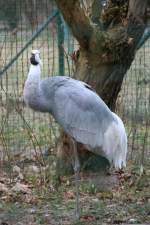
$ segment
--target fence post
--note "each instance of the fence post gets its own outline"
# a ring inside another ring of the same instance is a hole
[[[59,62],[58,60],[59,66],[59,75],[63,76],[64,74],[64,48],[63,50],[64,42],[64,26],[60,13],[59,13],[57,17],[57,23],[58,39],[58,54],[59,60],[58,58]]]

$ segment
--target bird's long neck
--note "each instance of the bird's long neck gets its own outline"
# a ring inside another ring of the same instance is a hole
[[[40,65],[31,65],[30,68],[27,79],[25,83],[24,90],[24,94],[23,92],[25,102],[29,105],[33,104],[36,100],[38,97],[39,93],[40,77],[41,72],[40,67]]]
[[[40,65],[31,65],[30,68],[27,79],[27,82],[33,84],[38,85],[40,81],[40,76],[41,72]]]

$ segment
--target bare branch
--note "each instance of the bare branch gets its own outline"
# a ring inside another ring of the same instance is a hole
[[[114,24],[111,29],[111,27],[108,27],[107,31],[107,35],[105,39],[108,37],[108,42],[109,46],[111,43],[111,50],[113,45],[114,49],[115,49],[120,46],[127,48],[130,46],[130,50],[131,52],[135,50],[141,38],[146,27],[146,16],[147,4],[147,0],[142,1],[140,0],[130,0],[128,4],[129,4],[128,8],[128,12],[126,16],[121,19],[123,20],[119,22],[119,24]]]
[[[140,22],[146,17],[145,15],[147,7],[147,0],[142,0],[144,1],[138,0],[130,0],[129,3],[128,13],[128,17],[129,19],[132,15],[136,20],[139,20]]]
[[[134,49],[136,45],[137,46],[141,38],[146,27],[146,22],[147,16],[146,18],[147,4],[147,0],[142,0],[144,1],[138,0],[130,0],[129,4],[128,13],[128,19],[127,32],[128,36],[129,36],[134,39],[133,44],[132,48],[133,47]]]
[[[91,17],[92,15],[92,21],[95,23],[99,24],[100,22],[100,17],[102,9],[102,5],[99,0],[93,0],[92,6],[92,10],[91,15],[92,13]]]
[[[84,7],[81,7],[81,4],[76,0],[68,0],[70,1],[62,0],[56,0],[57,5],[63,15],[64,18],[67,23],[70,27],[72,31],[73,34],[76,38],[80,44],[82,46],[87,48],[89,43],[90,38],[92,34],[93,30],[89,17],[87,16],[85,12]]]

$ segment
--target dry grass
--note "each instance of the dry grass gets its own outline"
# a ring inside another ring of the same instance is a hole
[[[90,224],[88,225],[113,224],[149,224],[150,216],[150,195],[149,191],[150,179],[150,169],[148,164],[142,169],[138,166],[134,166],[129,160],[127,170],[114,173],[118,182],[115,182],[115,186],[108,186],[103,187],[104,182],[101,183],[97,182],[97,184],[93,182],[93,176],[85,175],[81,175],[80,191],[81,217],[79,222],[75,221],[74,217],[75,207],[75,200],[74,177],[63,177],[61,185],[59,185],[56,189],[53,182],[54,180],[53,170],[51,165],[49,172],[46,177],[46,170],[44,170],[44,165],[41,169],[41,175],[37,174],[34,166],[34,174],[30,171],[32,167],[26,163],[19,173],[11,167],[8,172],[8,165],[6,165],[7,171],[1,173],[0,180],[1,195],[0,210],[0,220],[1,224],[22,225],[28,224],[35,225],[43,224],[44,225],[74,225],[83,225]],[[96,181],[100,180],[97,174]],[[34,165],[34,160],[33,160],[31,165]],[[28,167],[28,171],[24,169]]]

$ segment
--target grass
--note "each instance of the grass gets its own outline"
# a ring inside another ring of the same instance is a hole
[[[56,190],[52,185],[52,179],[47,184],[43,183],[39,183],[39,179],[33,177],[27,177],[22,181],[18,182],[26,184],[31,191],[31,194],[23,193],[16,193],[9,196],[9,192],[15,183],[10,183],[4,182],[8,188],[8,193],[1,192],[0,215],[0,221],[5,222],[9,224],[11,222],[12,225],[21,223],[26,224],[38,225],[42,224],[46,225],[50,224],[55,225],[61,224],[64,225],[87,224],[91,225],[110,224],[120,224],[124,223],[131,224],[148,224],[150,217],[150,195],[149,191],[150,179],[150,164],[145,165],[143,173],[140,172],[140,167],[134,164],[129,160],[127,168],[125,171],[116,174],[119,181],[115,186],[103,189],[103,190],[97,187],[92,186],[92,178],[87,173],[88,179],[84,181],[81,174],[80,191],[81,218],[78,222],[74,220],[75,202],[75,194],[74,179],[71,177],[66,177]],[[0,179],[4,179],[1,174]],[[5,180],[7,175],[5,173]]]

